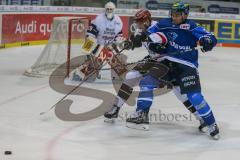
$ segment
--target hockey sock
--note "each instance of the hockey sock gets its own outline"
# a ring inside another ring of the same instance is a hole
[[[141,87],[141,92],[140,90],[139,96],[137,102],[137,107],[136,111],[142,110],[143,111],[148,111],[150,108],[152,104],[153,98],[153,88],[145,87]]]
[[[153,98],[153,90],[158,87],[160,82],[156,79],[150,75],[147,75],[141,80],[139,85],[140,87],[140,92],[138,98],[137,104],[137,108],[136,111],[140,110],[147,111],[149,110],[152,104]]]
[[[196,110],[189,100],[185,100],[187,101],[183,102],[184,106],[193,114],[194,114],[194,115],[197,120],[201,120],[201,118]]]
[[[206,124],[210,126],[211,125],[215,123],[215,119],[210,107],[204,99],[201,93],[197,92],[199,93],[193,93],[187,94],[187,96],[189,100],[193,105],[197,111],[199,115],[204,121]]]

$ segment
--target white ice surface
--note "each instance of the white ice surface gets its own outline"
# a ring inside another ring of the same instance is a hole
[[[0,50],[0,160],[134,160],[132,159],[144,160],[239,160],[240,154],[240,49],[234,48],[216,48],[212,52],[205,54],[201,54],[200,60],[200,72],[203,94],[211,106],[220,127],[221,137],[220,141],[214,141],[197,131],[198,122],[190,116],[188,112],[171,93],[155,98],[153,104],[151,111],[153,113],[159,113],[159,111],[170,116],[174,114],[189,115],[188,120],[183,121],[171,120],[171,116],[168,120],[159,121],[150,125],[150,132],[127,129],[124,122],[120,120],[113,124],[107,124],[103,122],[103,117],[83,122],[67,122],[58,119],[52,111],[42,116],[39,113],[48,109],[55,103],[62,98],[63,94],[58,93],[51,89],[48,84],[48,78],[32,78],[23,76],[22,73],[30,66],[34,63],[44,46],[33,46],[31,47],[13,48]],[[75,112],[82,112],[90,110],[97,106],[100,101],[91,98],[79,96],[69,96],[68,98],[75,100],[70,111]],[[92,84],[91,87],[116,94],[111,84]],[[144,56],[145,49],[140,49],[131,53],[127,53],[131,60]],[[134,107],[125,105],[121,112],[122,113],[134,111]],[[12,155],[6,155],[2,154],[7,150],[12,151]]]

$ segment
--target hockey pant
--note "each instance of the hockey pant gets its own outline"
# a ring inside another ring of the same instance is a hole
[[[116,98],[114,103],[118,106],[121,107],[129,98],[133,91],[133,87],[139,84],[140,79],[141,79],[143,74],[144,74],[151,68],[153,64],[148,62],[146,63],[140,63],[136,65],[133,69],[134,70],[129,71],[126,75],[124,80],[118,92],[117,98]]]
[[[142,110],[148,112],[152,104],[153,98],[153,92],[154,88],[156,88],[160,85],[160,81],[150,75],[147,75],[141,80],[139,85],[140,87],[140,91],[137,102],[137,107],[136,111]],[[191,92],[193,93],[188,93],[185,95],[182,96],[181,99],[185,97],[186,98],[189,100],[196,110],[201,118],[202,118],[207,125],[211,125],[215,123],[215,119],[213,114],[208,104],[205,100],[201,92]]]
[[[157,68],[158,72],[156,72],[156,73],[160,74],[157,76],[162,76],[166,74],[168,70],[169,69],[165,66],[161,64],[156,64],[152,62],[148,62],[144,63],[140,63],[135,66],[132,71],[131,71],[126,74],[125,79],[122,84],[119,90],[117,98],[116,98],[114,103],[119,107],[121,107],[129,98],[133,91],[133,87],[139,84],[140,79],[142,78],[144,74],[146,74],[149,70],[149,73],[154,72],[155,72],[154,67],[155,68]]]

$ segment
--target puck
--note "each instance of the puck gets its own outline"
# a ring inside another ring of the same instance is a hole
[[[5,151],[4,154],[7,155],[11,155],[13,153],[10,151]]]

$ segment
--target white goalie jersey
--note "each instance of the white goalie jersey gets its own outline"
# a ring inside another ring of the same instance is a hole
[[[92,36],[97,39],[97,44],[103,45],[111,43],[116,37],[121,36],[122,36],[122,30],[123,24],[119,16],[115,14],[112,20],[108,20],[105,15],[104,13],[99,15],[92,21],[92,22],[87,33],[88,36]]]

